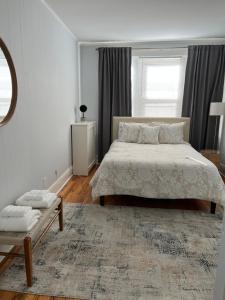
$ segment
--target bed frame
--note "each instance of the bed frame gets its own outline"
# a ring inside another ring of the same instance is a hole
[[[138,123],[149,123],[153,122],[172,123],[180,123],[184,122],[185,123],[184,128],[184,141],[189,142],[190,121],[190,118],[186,117],[170,117],[172,118],[166,117],[125,117],[115,116],[114,118],[113,116],[112,135],[112,142],[118,138],[118,134],[119,124],[120,122],[124,122],[129,123],[127,122]],[[216,206],[215,202],[211,202],[211,206],[210,211],[213,214],[215,214]],[[104,207],[104,196],[100,196],[100,205]]]
[[[138,123],[150,123],[154,122],[169,123],[180,123],[184,122],[185,123],[184,128],[184,141],[189,142],[190,119],[191,118],[183,117],[175,118],[151,117],[119,117],[115,116],[117,117],[113,117],[112,136],[112,142],[118,138],[118,132],[119,124],[120,122],[124,122],[129,123],[127,122]]]

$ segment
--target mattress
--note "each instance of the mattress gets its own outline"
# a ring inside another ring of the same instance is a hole
[[[113,195],[130,195],[149,198],[178,199],[182,199],[186,198],[193,199],[202,199],[211,201],[225,205],[225,189],[223,181],[215,165],[204,157],[187,143],[181,144],[159,144],[155,145],[149,144],[123,143],[116,140],[112,144],[108,152],[105,156],[101,164],[90,183],[92,187],[92,197],[95,199],[100,196]]]

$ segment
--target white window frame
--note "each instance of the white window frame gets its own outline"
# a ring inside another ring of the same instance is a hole
[[[187,49],[161,49],[159,50],[148,50],[146,54],[142,55],[137,51],[133,53],[132,60],[132,116],[145,116],[144,108],[145,104],[158,103],[177,103],[176,117],[181,117],[183,95],[185,75],[186,64],[187,60]],[[179,88],[180,94],[179,92],[178,100],[174,100],[169,101],[166,99],[147,99],[142,96],[142,88],[143,82],[142,78],[144,61],[148,62],[147,59],[151,59],[155,57],[158,61],[164,58],[175,58],[180,59],[181,64],[181,75],[179,84]]]

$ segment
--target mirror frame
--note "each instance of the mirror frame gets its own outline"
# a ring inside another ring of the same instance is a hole
[[[17,78],[15,69],[13,61],[9,51],[3,40],[0,37],[0,47],[5,56],[6,59],[10,70],[12,85],[12,95],[10,107],[7,114],[4,118],[0,123],[0,127],[6,124],[12,117],[14,113],[16,107],[17,99],[18,87],[17,82]]]

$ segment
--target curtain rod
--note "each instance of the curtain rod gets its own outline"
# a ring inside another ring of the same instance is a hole
[[[171,47],[161,48],[157,47],[156,49],[156,47],[146,48],[133,48],[132,46],[132,50],[160,50],[175,49],[187,49],[187,47],[181,46],[183,47],[179,46],[177,47]]]
[[[175,55],[177,54],[172,55],[168,54],[167,56],[163,55],[165,56],[157,56],[153,55],[143,56],[139,56],[139,58],[161,58],[159,59],[164,58],[182,58],[185,56],[179,55]]]
[[[177,49],[187,49],[188,47],[189,46],[184,47],[186,46],[180,46],[174,47],[170,46],[172,47],[161,48],[157,47],[143,48],[137,48],[131,47],[133,51],[134,50],[162,50]],[[99,47],[95,49],[97,50],[95,51],[97,51],[101,48],[108,48],[106,47]]]

